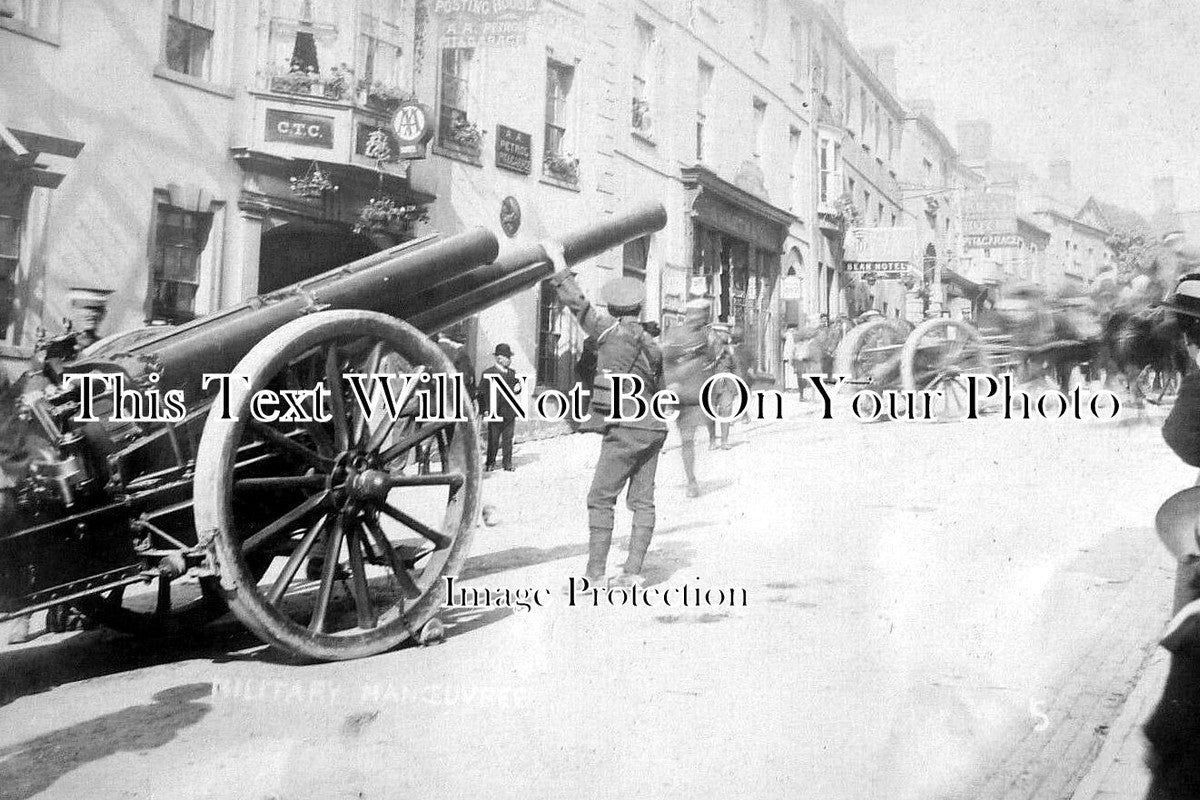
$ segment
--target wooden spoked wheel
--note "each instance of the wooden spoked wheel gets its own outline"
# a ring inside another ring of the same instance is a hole
[[[835,358],[835,374],[848,376],[849,381],[870,381],[873,389],[896,387],[900,379],[899,359],[905,339],[905,331],[901,326],[888,319],[877,319],[858,325],[850,330],[839,345]],[[850,390],[867,388],[850,386]]]
[[[468,402],[461,403],[462,420],[421,421],[419,400],[435,383],[387,379],[396,414],[376,391],[364,410],[345,375],[451,375],[455,371],[440,349],[414,327],[382,314],[360,311],[326,311],[292,321],[259,342],[239,364],[230,398],[233,420],[209,414],[198,451],[195,485],[195,521],[202,540],[211,537],[210,556],[232,611],[265,642],[302,657],[319,660],[352,659],[386,651],[419,634],[445,601],[445,575],[455,576],[468,551],[479,504],[478,422]],[[328,411],[329,421],[264,421],[251,418],[251,398],[264,388],[315,389],[324,397],[304,400],[305,409]],[[259,579],[252,564],[266,553],[276,563]],[[419,447],[432,453],[423,460],[414,455]]]
[[[928,391],[941,393],[936,402],[931,404],[932,420],[959,420],[968,413],[968,384],[965,376],[972,374],[990,374],[991,366],[983,338],[973,326],[958,320],[940,318],[927,320],[918,326],[907,338],[901,356],[903,387],[909,391]]]

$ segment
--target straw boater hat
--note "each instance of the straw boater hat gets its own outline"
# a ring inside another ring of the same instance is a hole
[[[1177,313],[1196,318],[1200,318],[1200,272],[1190,272],[1180,278],[1173,292],[1161,303],[1157,305]]]

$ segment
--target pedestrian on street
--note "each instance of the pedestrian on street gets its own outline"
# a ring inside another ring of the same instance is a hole
[[[735,375],[749,389],[752,380],[749,367],[752,356],[744,342],[744,329],[739,326],[734,326],[728,330],[726,343],[722,347],[714,373],[729,373]],[[718,414],[723,418],[729,417],[740,393],[739,387],[731,380],[727,378],[721,380],[716,389]],[[718,424],[721,450],[730,450],[729,437],[732,422],[722,422]]]
[[[825,328],[823,366],[822,371],[827,379],[832,377],[837,351],[843,337],[842,326],[837,322],[831,322],[828,314],[820,314],[821,325]]]
[[[711,302],[703,297],[687,302],[683,324],[670,328],[664,340],[663,357],[668,386],[675,391],[679,399],[678,415],[675,422],[681,443],[681,452],[687,483],[688,497],[699,497],[700,490],[695,471],[695,435],[701,424],[707,428],[710,450],[716,447],[715,421],[703,412],[700,406],[701,389],[708,378],[714,375],[719,353],[714,347],[709,328]]]
[[[621,421],[607,420],[613,409],[613,373],[636,375],[644,382],[640,397],[647,404],[663,382],[663,358],[658,346],[639,321],[646,290],[641,281],[627,277],[608,282],[601,290],[607,313],[596,310],[579,288],[565,262],[561,245],[550,241],[543,246],[557,270],[550,279],[562,303],[573,312],[582,330],[597,340],[597,374],[592,397],[591,414],[581,430],[602,433],[601,451],[587,498],[589,529],[589,547],[585,576],[593,585],[604,580],[614,527],[616,498],[624,488],[633,519],[628,556],[620,575],[611,582],[614,586],[629,587],[643,585],[642,567],[652,539],[655,523],[654,489],[658,457],[667,436],[667,424],[651,414],[637,415],[633,400],[621,404]]]
[[[514,394],[519,394],[521,390],[520,382],[515,371],[511,366],[513,351],[507,343],[498,343],[493,353],[495,364],[482,372],[479,386],[478,399],[481,413],[485,418],[494,412],[497,419],[488,421],[488,438],[485,462],[485,471],[496,470],[496,459],[498,452],[502,452],[502,463],[504,471],[514,471],[513,458],[513,443],[517,410],[498,387],[493,390],[492,382],[499,381],[511,388]],[[496,405],[492,405],[492,394],[496,397]]]
[[[1146,800],[1180,800],[1200,797],[1200,602],[1200,557],[1193,555],[1182,557],[1178,556],[1174,603],[1175,616],[1161,645],[1171,652],[1170,666],[1162,697],[1144,728],[1149,745],[1147,760],[1153,776]],[[1200,373],[1192,368],[1182,380],[1176,401],[1162,428],[1164,440],[1187,465],[1200,468]],[[1174,315],[1193,363],[1200,352],[1200,273],[1189,273],[1180,278],[1175,290],[1162,305]],[[1189,515],[1190,547],[1195,548],[1195,510]]]
[[[815,374],[822,373],[824,368],[824,359],[826,351],[827,327],[820,325],[812,325],[800,329],[795,335],[798,342],[795,350],[793,363],[797,373],[797,379],[799,383],[800,401],[805,400],[806,381],[803,376],[807,374]]]

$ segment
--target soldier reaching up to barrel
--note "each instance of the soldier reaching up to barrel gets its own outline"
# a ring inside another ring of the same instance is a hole
[[[639,320],[646,290],[641,282],[631,278],[616,279],[601,289],[608,313],[598,311],[582,293],[565,263],[561,247],[549,242],[544,246],[557,271],[550,279],[561,302],[573,312],[582,330],[597,341],[597,364],[591,404],[591,414],[580,430],[603,434],[601,451],[587,499],[589,526],[589,551],[585,577],[594,585],[604,579],[615,519],[616,496],[625,488],[627,504],[633,516],[629,553],[621,575],[613,579],[613,585],[626,587],[642,585],[641,568],[653,534],[655,522],[654,488],[658,457],[667,435],[666,423],[648,413],[638,416],[632,400],[621,405],[621,421],[608,421],[614,396],[612,374],[638,375],[644,383],[641,395],[648,409],[651,397],[659,388],[662,378],[662,354]]]

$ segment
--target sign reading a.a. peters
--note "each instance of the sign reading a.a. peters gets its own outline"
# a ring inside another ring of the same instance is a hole
[[[327,149],[333,149],[333,127],[334,119],[330,117],[300,113],[278,109],[266,109],[264,139],[270,142],[283,142]]]
[[[496,143],[495,158],[496,166],[527,175],[531,173],[532,165],[532,150],[531,135],[499,124],[496,130]]]

